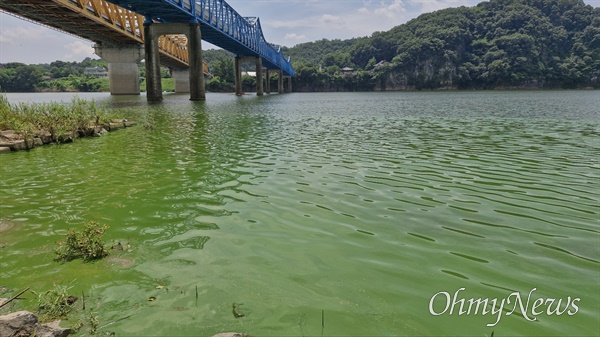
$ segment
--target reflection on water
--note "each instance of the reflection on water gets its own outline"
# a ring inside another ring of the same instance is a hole
[[[225,331],[242,331],[261,336],[342,336],[392,336],[491,335],[588,335],[598,334],[600,279],[598,141],[600,133],[596,92],[464,92],[450,93],[289,94],[260,97],[211,94],[206,102],[190,102],[185,95],[166,95],[163,103],[147,104],[144,97],[110,97],[100,93],[89,96],[111,108],[125,109],[128,118],[142,120],[146,126],[122,130],[98,139],[83,139],[71,144],[0,156],[0,216],[17,224],[0,238],[0,285],[16,288],[26,285],[34,289],[76,278],[78,291],[91,292],[102,324],[132,315],[106,329],[124,336],[195,335],[206,336]],[[515,290],[527,295],[534,287],[538,298],[582,298],[577,315],[541,315],[533,323],[516,314],[504,316],[495,328],[485,326],[496,319],[490,315],[431,315],[428,308],[431,297],[442,290],[452,294],[463,286],[469,298],[505,298]],[[109,240],[129,243],[132,248],[114,259],[93,264],[51,262],[53,242],[88,218],[110,225]],[[231,303],[243,303],[244,318],[235,318]],[[47,100],[36,94],[26,99]]]

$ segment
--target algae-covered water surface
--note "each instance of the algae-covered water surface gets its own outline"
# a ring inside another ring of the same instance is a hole
[[[57,285],[70,285],[75,295],[85,294],[86,307],[98,317],[101,332],[124,336],[207,336],[226,331],[239,331],[255,336],[491,336],[597,336],[600,329],[600,194],[600,123],[598,91],[557,91],[553,92],[318,93],[236,97],[224,94],[209,94],[206,102],[190,102],[187,95],[166,95],[162,103],[147,104],[144,97],[111,97],[106,94],[85,95],[140,122],[137,126],[97,137],[0,156],[0,287],[13,292],[29,287],[39,292]],[[70,228],[81,227],[87,220],[110,226],[104,237],[108,246],[122,245],[97,262],[55,262],[53,250]],[[70,96],[58,94],[8,94],[9,101],[70,100]]]

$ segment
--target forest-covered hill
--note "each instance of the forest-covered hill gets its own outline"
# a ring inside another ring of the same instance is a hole
[[[283,51],[291,56],[296,70],[295,90],[304,91],[337,90],[381,90],[466,88],[562,88],[599,87],[600,65],[600,8],[594,8],[579,0],[492,0],[473,7],[451,8],[428,13],[385,32],[376,32],[369,37],[346,40],[323,40],[301,44]],[[355,72],[344,74],[339,70],[345,67],[353,68]]]

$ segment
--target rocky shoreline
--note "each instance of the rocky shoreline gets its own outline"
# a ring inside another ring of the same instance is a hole
[[[74,139],[84,137],[99,137],[108,132],[136,125],[136,123],[125,119],[111,119],[109,122],[102,125],[91,125],[84,129],[59,135],[53,133],[49,130],[39,130],[29,137],[22,133],[17,132],[13,130],[4,130],[0,131],[0,153],[7,153],[24,150],[29,150],[36,147],[48,144],[67,143],[74,141]]]
[[[74,332],[72,329],[59,327],[60,321],[55,321],[47,323],[41,323],[36,315],[28,311],[18,311],[4,315],[0,315],[0,336],[5,337],[28,337],[32,336],[41,337],[66,337]],[[212,337],[249,337],[249,335],[242,333],[228,332],[215,335]],[[2,303],[2,299],[0,299],[0,304]]]
[[[0,336],[5,337],[27,337],[31,336],[42,337],[67,337],[73,330],[66,328],[62,328],[59,326],[60,320],[42,324],[36,315],[27,311],[18,311],[4,315],[0,315]]]

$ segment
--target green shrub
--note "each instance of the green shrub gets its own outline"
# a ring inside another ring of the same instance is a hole
[[[68,292],[73,286],[58,285],[54,283],[54,288],[45,292],[39,293],[32,291],[37,297],[38,301],[37,308],[38,313],[42,315],[41,320],[44,321],[50,321],[66,317],[71,312],[73,303],[77,298],[74,296],[68,294]]]
[[[83,229],[79,231],[74,229],[70,229],[65,240],[60,242],[58,246],[55,250],[56,257],[55,260],[60,261],[70,261],[79,258],[83,259],[85,261],[90,261],[100,259],[108,255],[108,251],[105,249],[102,237],[108,228],[107,225],[100,226],[96,221],[90,221],[85,223]]]

